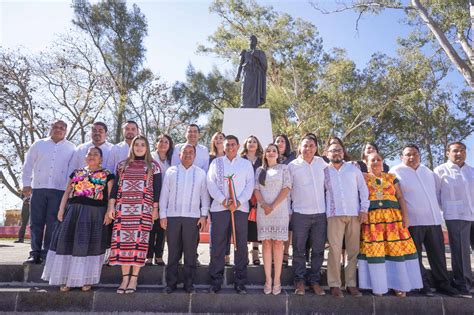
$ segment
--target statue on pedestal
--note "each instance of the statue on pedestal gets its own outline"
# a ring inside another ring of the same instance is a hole
[[[237,75],[235,81],[239,82],[242,74],[241,97],[241,108],[256,108],[266,102],[266,80],[267,62],[265,53],[263,51],[256,48],[258,42],[256,35],[250,35],[250,45],[249,49],[244,49],[239,56],[241,56]]]

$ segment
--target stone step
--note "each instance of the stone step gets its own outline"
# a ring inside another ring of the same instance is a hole
[[[21,284],[47,284],[41,278],[43,267],[42,265],[4,264],[0,264],[0,285]],[[161,266],[144,266],[141,271],[139,277],[139,284],[151,286],[163,286],[166,284],[165,277],[165,267]],[[117,266],[112,267],[108,266],[104,266],[102,270],[100,284],[109,285],[115,285],[119,283],[121,279],[121,269]],[[263,266],[254,266],[252,265],[247,267],[247,283],[251,286],[263,287],[265,280]],[[197,267],[195,278],[195,285],[209,285],[210,279],[207,265],[202,265]],[[282,269],[281,282],[283,286],[291,286],[294,284],[293,279],[293,271],[291,266]],[[225,267],[223,287],[233,287],[234,283],[234,278],[232,266]],[[327,270],[325,264],[321,270],[321,280],[320,284],[327,287]],[[179,283],[183,282],[183,273],[180,265],[179,272]],[[430,270],[428,270],[431,285],[434,286]],[[451,277],[453,273],[449,270]],[[344,276],[342,269],[341,276]]]
[[[355,298],[348,296],[341,298],[336,298],[329,296],[318,297],[308,292],[303,296],[295,296],[291,291],[285,290],[278,296],[264,295],[260,289],[250,289],[246,295],[240,295],[229,289],[224,289],[217,294],[209,294],[206,290],[197,288],[196,293],[188,294],[178,290],[171,294],[163,294],[161,288],[139,288],[135,294],[117,295],[114,288],[106,287],[95,287],[91,292],[82,292],[78,289],[63,293],[58,291],[58,287],[10,286],[0,288],[0,312],[57,312],[61,314],[68,312],[80,312],[109,313],[113,312],[128,313],[148,312],[182,314],[193,314],[197,313],[218,314],[226,313],[241,314],[373,314],[472,314],[474,310],[474,299],[451,298],[443,296],[427,297],[411,295],[404,299],[393,296],[375,297],[365,292],[363,297]]]
[[[0,283],[4,284],[15,283],[47,283],[41,279],[43,265],[0,264]],[[150,285],[165,285],[165,267],[161,266],[144,266],[140,272],[139,279],[139,284]],[[121,276],[121,272],[119,267],[114,267],[104,266],[102,271],[100,284],[116,284],[120,282]],[[263,286],[265,281],[263,266],[248,266],[248,284],[251,285]],[[203,265],[197,267],[195,278],[195,285],[207,285],[211,282],[208,272],[208,266]],[[293,275],[291,266],[282,270],[281,283],[285,286],[293,285]],[[234,283],[234,279],[232,267],[225,267],[223,287],[232,287]],[[322,279],[321,284],[326,286],[326,269],[322,268]],[[179,268],[179,282],[182,283],[183,275],[182,268]]]

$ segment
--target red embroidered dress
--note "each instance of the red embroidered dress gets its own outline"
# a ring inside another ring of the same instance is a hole
[[[159,199],[159,192],[155,191],[157,187],[157,178],[161,182],[160,168],[158,164],[153,161],[153,176],[148,176],[146,162],[138,159],[130,162],[124,171],[120,171],[125,161],[120,162],[117,167],[118,181],[118,189],[116,199],[116,216],[113,227],[110,261],[110,265],[131,265],[144,266],[148,249],[149,235],[153,225],[152,213],[153,209],[153,203]]]

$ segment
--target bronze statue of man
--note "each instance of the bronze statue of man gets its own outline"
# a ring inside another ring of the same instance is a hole
[[[241,98],[241,108],[256,108],[266,102],[266,80],[267,62],[265,54],[262,50],[256,49],[257,43],[257,37],[254,35],[250,35],[250,45],[249,49],[244,49],[240,55],[241,57],[237,75],[235,81],[239,82],[242,73]]]

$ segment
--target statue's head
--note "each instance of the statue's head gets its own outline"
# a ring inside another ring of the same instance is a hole
[[[250,41],[250,48],[254,49],[255,48],[256,48],[258,41],[257,37],[255,35],[251,35],[249,39]]]

